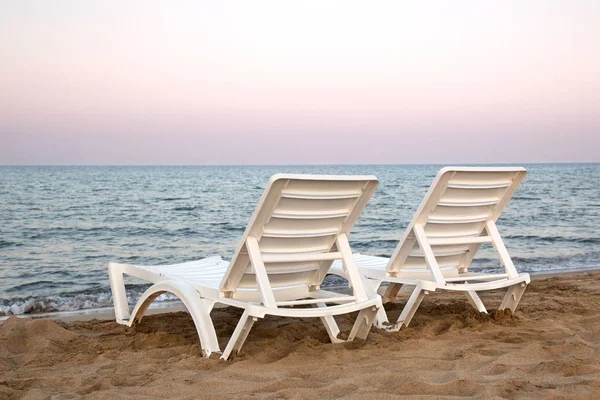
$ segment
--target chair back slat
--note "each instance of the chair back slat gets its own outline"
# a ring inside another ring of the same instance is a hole
[[[350,233],[360,214],[377,187],[378,181],[374,176],[344,176],[279,174],[272,177],[260,201],[238,246],[221,284],[221,291],[226,295],[235,297],[236,290],[260,289],[257,285],[255,268],[248,253],[247,238],[252,238],[257,241],[262,264],[259,269],[266,272],[271,288],[278,289],[303,285],[310,287],[319,287],[333,261],[333,257],[339,255],[336,248],[336,241],[339,235]],[[284,291],[277,289],[277,295],[284,295]]]
[[[496,221],[519,186],[526,176],[526,169],[519,167],[488,168],[468,167],[448,167],[440,170],[394,252],[387,267],[388,274],[395,275],[405,270],[426,267],[426,263],[423,250],[419,246],[414,230],[415,226],[422,227],[439,267],[455,267],[465,269],[469,267],[475,255],[483,243],[492,241],[486,234],[487,221]]]

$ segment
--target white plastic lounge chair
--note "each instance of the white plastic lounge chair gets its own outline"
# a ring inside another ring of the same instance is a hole
[[[230,263],[217,256],[182,264],[159,266],[143,266],[109,263],[109,274],[117,323],[130,325],[140,321],[151,302],[163,293],[169,292],[180,298],[193,318],[200,339],[203,357],[220,350],[210,313],[216,302],[244,309],[243,314],[221,357],[226,360],[233,351],[239,351],[255,321],[267,315],[291,317],[319,317],[324,324],[332,342],[343,342],[337,338],[339,330],[333,316],[359,311],[358,317],[347,339],[366,338],[382,300],[379,295],[367,293],[353,259],[347,236],[379,183],[374,176],[331,176],[278,174],[271,178]],[[320,286],[334,260],[340,260],[353,288],[351,295],[321,290]],[[123,278],[124,273],[154,283],[141,297],[130,314]]]
[[[482,313],[487,311],[476,292],[509,287],[499,309],[509,308],[514,312],[530,279],[529,274],[517,272],[496,226],[496,221],[527,174],[524,168],[496,168],[448,167],[440,170],[395,250],[391,258],[354,254],[355,260],[361,272],[371,285],[365,285],[369,289],[377,291],[384,281],[389,284],[382,294],[384,303],[393,301],[402,285],[415,286],[406,305],[395,324],[389,324],[384,308],[379,309],[375,323],[377,327],[396,331],[409,324],[426,293],[440,289],[465,292],[471,304]],[[505,270],[503,274],[485,274],[468,271],[473,259],[483,243],[492,243]],[[348,277],[339,263],[334,263],[329,273]]]

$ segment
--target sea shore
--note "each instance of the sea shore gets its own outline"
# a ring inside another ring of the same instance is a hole
[[[403,396],[426,398],[469,396],[483,398],[600,398],[600,271],[579,272],[535,276],[515,314],[495,312],[480,314],[472,310],[463,294],[435,292],[427,296],[408,328],[396,333],[373,330],[368,340],[334,345],[329,342],[325,331],[318,319],[267,318],[256,324],[240,354],[231,361],[201,358],[198,338],[192,320],[181,306],[154,309],[135,330],[116,324],[111,312],[86,314],[56,315],[59,319],[35,316],[25,318],[9,317],[0,326],[0,398],[12,399],[79,398],[239,398],[399,398]],[[229,307],[214,310],[215,328],[224,346],[241,313]],[[500,303],[503,293],[495,290],[481,296],[491,311]],[[386,307],[393,317],[399,314],[403,304],[402,300]],[[350,329],[353,315],[337,319],[343,331]]]

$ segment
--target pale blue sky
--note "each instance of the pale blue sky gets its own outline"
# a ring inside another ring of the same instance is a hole
[[[263,1],[33,1],[9,0],[0,3],[0,164],[228,164],[495,163],[600,161],[600,2],[596,1]]]

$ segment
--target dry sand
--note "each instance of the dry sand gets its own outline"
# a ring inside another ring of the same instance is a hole
[[[480,314],[471,309],[465,297],[459,294],[433,293],[425,299],[410,327],[395,334],[373,330],[368,341],[334,345],[329,343],[324,329],[318,319],[301,320],[268,318],[256,324],[240,354],[230,362],[199,357],[199,342],[191,318],[184,312],[148,316],[136,329],[125,328],[112,321],[63,321],[10,318],[0,327],[0,399],[87,398],[261,398],[394,398],[403,396],[424,398],[457,397],[502,398],[600,398],[600,275],[569,275],[534,281],[528,289],[516,314],[502,313]],[[217,332],[225,344],[240,314],[237,310],[226,308],[213,311]],[[502,292],[491,292],[483,300],[497,307],[502,297]],[[349,316],[338,319],[343,329],[349,329],[353,320]],[[388,308],[398,316],[400,303]]]

